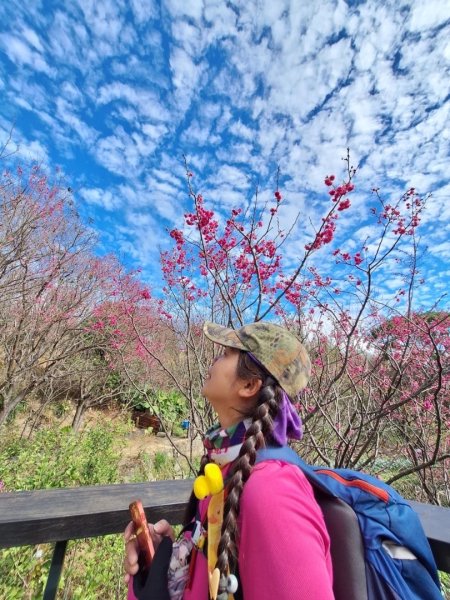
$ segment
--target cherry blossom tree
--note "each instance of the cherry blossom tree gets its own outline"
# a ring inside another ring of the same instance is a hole
[[[416,235],[428,198],[419,195],[413,188],[395,198],[386,198],[378,188],[371,189],[371,197],[358,211],[368,233],[367,238],[349,240],[339,233],[347,214],[351,217],[356,172],[347,154],[345,176],[341,182],[332,174],[323,179],[329,207],[314,229],[300,228],[304,239],[301,252],[295,252],[291,243],[297,222],[306,220],[301,213],[286,232],[280,225],[284,201],[277,174],[272,200],[261,203],[258,192],[251,203],[233,209],[225,218],[208,206],[203,195],[194,191],[192,174],[187,167],[188,190],[193,209],[185,214],[183,226],[169,231],[174,246],[161,254],[166,311],[185,351],[185,362],[180,366],[190,375],[187,394],[193,398],[191,418],[201,432],[210,422],[210,416],[200,398],[200,385],[212,353],[198,335],[201,322],[206,318],[233,327],[267,318],[283,322],[302,338],[313,359],[312,382],[297,400],[304,419],[306,432],[301,451],[311,460],[339,466],[369,469],[393,481],[405,478],[426,493],[429,500],[439,503],[448,492],[448,482],[441,486],[428,484],[449,458],[448,353],[448,319],[441,316],[430,321],[429,315],[436,307],[418,311],[415,300],[423,281],[419,269],[419,239]],[[389,279],[398,279],[398,287],[386,286]],[[386,454],[396,456],[396,461],[385,461]],[[193,372],[200,372],[200,380],[194,380]]]
[[[27,174],[19,167],[16,172],[3,172],[0,186],[0,425],[4,424],[12,412],[34,392],[57,375],[60,364],[90,348],[91,344],[83,333],[85,324],[98,300],[99,283],[103,277],[101,261],[93,255],[95,239],[91,231],[83,225],[75,211],[69,193],[57,185],[51,185],[38,166],[33,166]]]

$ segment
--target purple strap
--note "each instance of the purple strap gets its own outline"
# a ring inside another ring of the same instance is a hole
[[[293,439],[300,440],[303,434],[301,418],[290,401],[283,389],[283,398],[277,414],[274,420],[272,435],[272,440],[282,447],[287,444],[288,439]]]

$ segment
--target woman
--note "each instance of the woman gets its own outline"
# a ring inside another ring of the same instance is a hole
[[[131,523],[126,530],[126,581],[130,581],[129,599],[134,598],[133,587],[139,599],[160,600],[164,599],[203,600],[210,598],[256,600],[333,600],[330,544],[322,514],[314,498],[312,488],[301,471],[295,466],[281,461],[269,460],[255,463],[257,450],[266,446],[284,446],[289,439],[301,439],[301,421],[291,401],[307,383],[310,372],[310,362],[304,347],[291,332],[274,324],[260,322],[247,325],[236,331],[210,323],[204,324],[204,335],[223,347],[223,353],[217,357],[209,370],[202,392],[217,413],[219,424],[207,433],[205,441],[206,454],[202,461],[200,473],[212,473],[219,466],[224,479],[225,493],[214,491],[206,498],[198,500],[192,495],[188,507],[185,530],[181,541],[172,546],[169,540],[173,536],[169,524],[163,521],[149,527],[156,547],[163,540],[146,582],[138,575],[137,548]],[[217,504],[220,533],[218,543],[212,540],[217,521],[211,507]]]

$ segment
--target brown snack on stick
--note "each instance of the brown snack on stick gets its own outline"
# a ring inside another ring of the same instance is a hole
[[[150,566],[155,552],[152,540],[149,532],[148,525],[144,509],[141,500],[136,500],[129,505],[130,514],[135,527],[135,534],[138,542],[139,550],[139,564],[142,569],[147,570]]]

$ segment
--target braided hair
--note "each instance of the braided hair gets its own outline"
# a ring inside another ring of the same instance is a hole
[[[226,498],[224,506],[224,514],[220,540],[218,548],[218,556],[217,567],[222,575],[235,572],[238,560],[238,552],[237,548],[238,538],[238,521],[240,500],[244,485],[250,476],[252,468],[255,463],[257,451],[265,446],[272,433],[274,420],[277,415],[283,392],[277,382],[262,366],[258,364],[244,351],[240,351],[238,359],[236,374],[238,378],[246,380],[257,377],[262,383],[256,404],[246,413],[242,413],[242,417],[251,419],[251,423],[246,432],[245,438],[237,458],[232,465],[227,477],[226,488]],[[192,492],[185,516],[185,524],[189,523],[195,517],[197,502]],[[202,459],[199,474],[204,474],[204,469],[209,459],[205,455]]]

